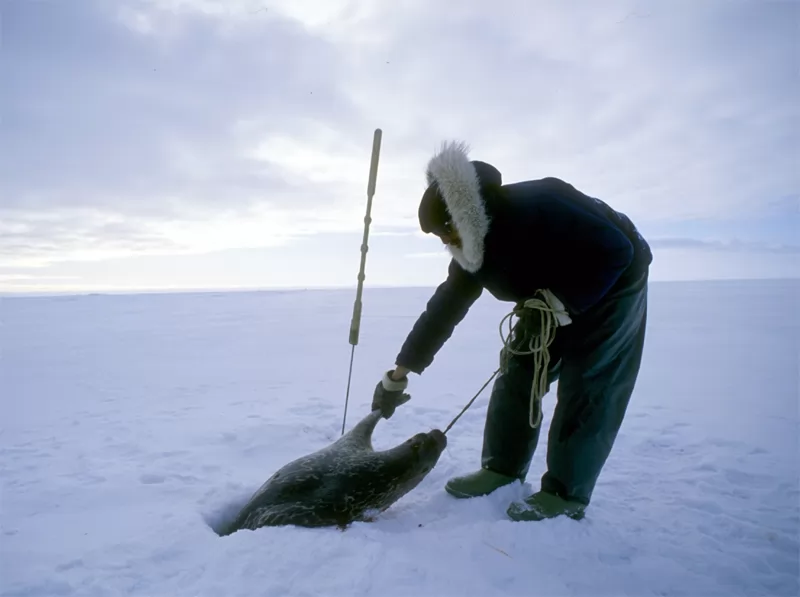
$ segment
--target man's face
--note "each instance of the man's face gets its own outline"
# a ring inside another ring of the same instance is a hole
[[[451,245],[458,248],[461,248],[461,238],[451,220],[448,220],[441,229],[434,231],[434,234],[446,245]]]

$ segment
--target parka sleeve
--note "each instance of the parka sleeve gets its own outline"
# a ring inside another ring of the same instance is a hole
[[[435,355],[451,336],[456,326],[463,320],[470,308],[482,294],[483,287],[474,277],[464,270],[453,260],[450,264],[446,280],[439,285],[407,337],[396,359],[396,365],[404,367],[415,373],[420,374],[432,363]]]

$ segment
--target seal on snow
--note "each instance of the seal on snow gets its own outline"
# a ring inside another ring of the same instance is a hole
[[[343,528],[353,521],[368,521],[376,514],[385,510],[419,484],[436,464],[447,443],[446,437],[438,428],[426,433],[419,433],[393,448],[376,452],[372,446],[372,434],[383,413],[376,408],[348,432],[332,444],[309,455],[298,458],[275,472],[254,494],[237,515],[218,535],[225,536],[243,529],[253,530],[265,526],[293,525],[307,527],[339,526]]]

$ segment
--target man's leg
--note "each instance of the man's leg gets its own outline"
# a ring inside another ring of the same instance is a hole
[[[613,446],[635,386],[642,358],[647,316],[647,275],[635,283],[616,292],[583,318],[570,333],[565,345],[556,406],[548,437],[547,472],[543,475],[541,489],[522,504],[513,504],[508,515],[517,520],[537,520],[564,513],[577,518],[582,517],[584,507],[589,504],[596,482]]]
[[[540,436],[540,427],[532,428],[529,423],[530,415],[530,398],[533,379],[533,360],[528,357],[511,357],[507,372],[500,374],[494,383],[487,410],[482,449],[481,468],[473,473],[451,479],[446,486],[447,491],[457,497],[474,497],[488,494],[500,487],[526,478]],[[555,365],[551,365],[548,377],[548,391],[551,384],[558,379],[559,363],[556,359]]]

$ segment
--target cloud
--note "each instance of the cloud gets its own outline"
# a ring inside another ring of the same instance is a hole
[[[10,1],[4,4],[5,105],[0,177],[0,265],[33,265],[56,261],[117,258],[126,255],[199,253],[230,248],[282,246],[323,231],[361,234],[373,129],[384,131],[371,234],[406,234],[416,230],[416,203],[424,185],[424,163],[442,140],[456,138],[468,141],[475,157],[496,163],[507,181],[555,175],[627,212],[642,226],[679,224],[688,219],[753,218],[798,197],[798,82],[792,57],[798,3],[758,3],[742,0],[677,1],[656,5],[627,0],[541,4],[518,0],[490,9],[476,0],[446,5],[410,0],[398,4],[378,1],[160,0],[67,3]],[[689,239],[674,242],[704,250],[717,246]],[[762,251],[762,245],[743,245],[745,250]]]
[[[325,42],[308,35],[300,25],[284,18],[239,23],[234,33],[213,15],[149,13],[144,21],[129,10],[115,13],[112,3],[82,2],[75,5],[12,2],[4,17],[8,90],[8,115],[0,189],[0,214],[5,225],[17,231],[2,237],[0,253],[23,258],[77,258],[153,250],[209,250],[218,245],[248,245],[241,227],[258,220],[262,246],[302,230],[293,220],[314,211],[318,225],[313,230],[330,228],[319,208],[340,207],[354,178],[344,133],[326,146],[331,162],[309,162],[309,155],[323,151],[307,144],[306,151],[296,150],[298,138],[323,140],[352,117],[336,84],[337,53]],[[220,237],[210,232],[228,223],[227,242],[202,245],[186,239]]]
[[[685,238],[659,238],[648,241],[654,250],[669,249],[693,249],[705,251],[739,252],[756,253],[770,253],[790,255],[800,255],[800,245],[784,244],[772,244],[761,242],[742,241],[735,239],[731,241],[714,241]]]
[[[403,256],[412,259],[445,259],[449,261],[449,255],[443,251],[438,252],[419,252],[409,253]]]
[[[280,121],[284,101],[294,101],[297,110],[308,110],[301,98],[302,79],[284,62],[278,47],[293,48],[291,63],[326,64],[325,44],[307,40],[301,30],[281,21],[261,30],[271,42],[264,48],[255,31],[243,27],[236,36],[226,36],[210,18],[183,16],[180,29],[164,40],[136,33],[113,18],[111,3],[84,2],[72,5],[49,3],[13,3],[5,16],[6,28],[4,43],[10,68],[10,136],[5,139],[15,149],[6,165],[6,206],[66,207],[111,204],[145,212],[153,208],[161,213],[170,206],[162,204],[162,197],[185,197],[190,204],[216,202],[223,193],[263,192],[265,185],[283,193],[299,186],[283,179],[280,172],[245,154],[251,140],[258,137],[258,130]],[[257,73],[272,73],[286,93],[282,98],[270,90],[269,77],[259,77]],[[24,166],[34,177],[14,176]],[[171,207],[181,206],[180,198]]]

